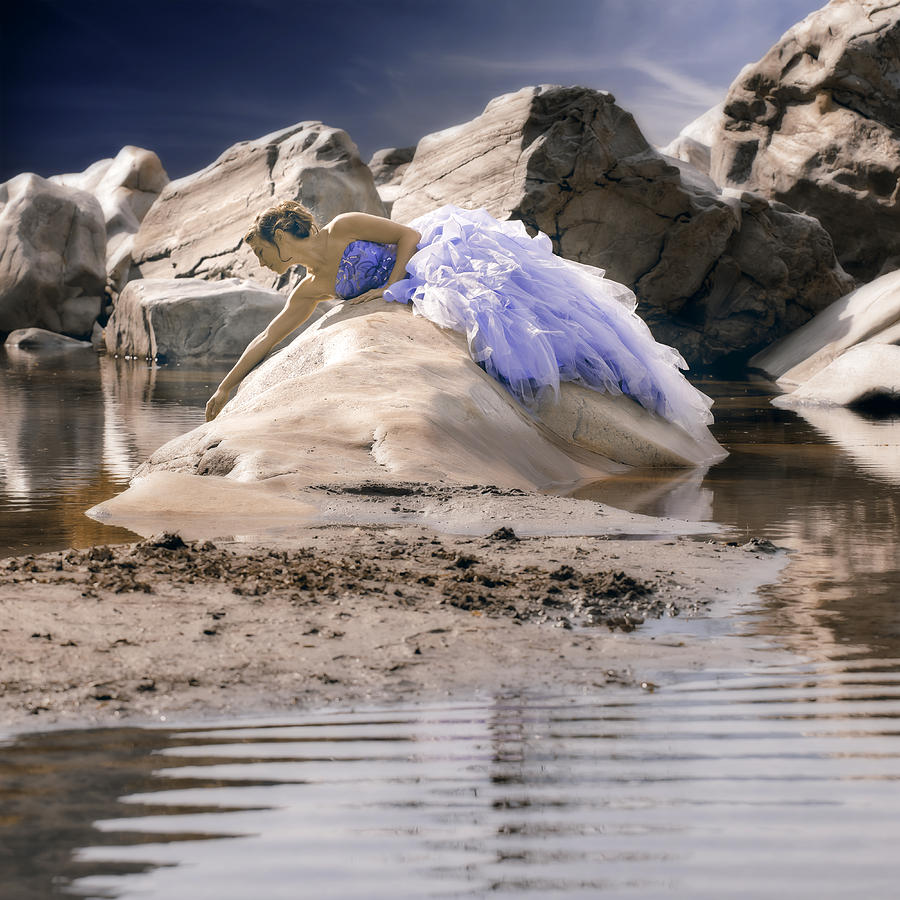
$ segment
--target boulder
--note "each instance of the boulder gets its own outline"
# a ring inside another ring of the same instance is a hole
[[[865,341],[883,344],[900,344],[900,271],[895,271],[863,286],[837,301],[799,329],[752,358],[749,363],[774,377],[783,388],[802,384],[827,367],[842,354],[854,346]]]
[[[844,406],[875,411],[900,412],[900,346],[866,341],[848,350],[789,394],[776,397],[772,402],[776,406],[788,408],[800,406]]]
[[[368,163],[369,168],[372,173],[378,193],[385,207],[386,214],[390,214],[393,203],[399,192],[402,178],[414,155],[416,147],[388,148],[376,151]]]
[[[900,266],[900,26],[900,3],[877,0],[834,0],[790,29],[759,62],[745,67],[732,85],[725,101],[723,122],[712,144],[711,174],[717,183],[752,190],[816,217],[831,235],[839,261],[850,274],[863,281]]]
[[[688,163],[705,174],[709,174],[711,166],[711,147],[722,125],[724,103],[719,103],[683,128],[674,140],[659,150],[662,154]]]
[[[168,183],[142,223],[134,241],[133,254],[137,275],[144,278],[194,277],[212,279],[231,277],[251,278],[268,287],[285,286],[298,276],[295,270],[280,276],[261,268],[252,252],[241,241],[256,216],[275,202],[290,199],[301,201],[324,223],[340,212],[355,211],[384,215],[384,207],[376,191],[372,176],[346,132],[315,122],[303,122],[252,141],[243,141],[226,150],[215,162],[198,172]]]
[[[101,309],[106,279],[105,253],[106,233],[102,209],[95,197],[84,191],[54,183],[31,173],[23,173],[0,186],[0,246],[4,247],[0,261],[0,333],[23,328],[37,327],[78,337],[88,336]]]
[[[115,158],[98,161],[81,173],[52,176],[49,181],[91,192],[100,202],[106,224],[107,242],[107,271],[109,287],[117,293],[123,286],[131,266],[133,241],[141,222],[169,179],[157,155],[151,151],[132,146],[124,146]]]
[[[52,353],[80,349],[92,349],[93,344],[89,341],[82,341],[65,335],[39,328],[29,328],[15,330],[9,334],[4,343],[3,347],[32,352],[45,352]]]
[[[120,296],[105,330],[106,351],[115,355],[153,359],[162,362],[184,361],[190,359],[208,361],[235,361],[251,339],[261,332],[284,305],[285,298],[282,294],[249,281],[232,278],[214,282],[197,279],[142,279],[129,282]]]
[[[529,415],[504,388],[471,360],[464,337],[413,314],[407,306],[376,301],[334,308],[281,352],[269,357],[247,377],[217,419],[160,448],[138,474],[160,470],[221,475],[238,480],[262,480],[291,475],[293,486],[394,481],[496,485],[532,489],[572,483],[622,469],[617,463],[654,461],[666,465],[699,464],[724,455],[718,445],[694,443],[683,430],[640,408],[627,397],[608,397],[564,383],[556,418]],[[617,435],[623,458],[612,461],[607,453],[614,439],[602,433],[604,424]],[[603,399],[594,411],[592,427],[580,425],[589,397]],[[596,432],[603,446],[592,443],[591,433]]]
[[[606,269],[609,276],[635,290],[641,312],[659,340],[677,347],[691,365],[712,365],[730,356],[747,357],[799,325],[852,288],[852,281],[836,264],[830,237],[814,219],[745,191],[723,196],[704,175],[682,163],[674,165],[648,145],[630,114],[618,107],[610,94],[577,87],[538,86],[498,97],[475,120],[422,138],[402,181],[391,217],[403,223],[446,202],[469,208],[484,207],[498,219],[519,219],[550,236],[559,255]]]

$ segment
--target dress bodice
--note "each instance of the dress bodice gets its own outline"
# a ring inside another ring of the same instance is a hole
[[[372,289],[382,286],[390,277],[396,261],[397,244],[385,244],[362,240],[354,240],[345,247],[338,268],[335,285],[336,294],[343,299],[350,299]]]

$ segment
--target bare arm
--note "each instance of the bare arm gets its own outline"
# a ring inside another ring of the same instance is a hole
[[[318,302],[327,298],[315,285],[313,277],[309,276],[300,282],[290,295],[284,307],[272,320],[266,328],[250,342],[235,365],[222,381],[206,407],[206,420],[210,421],[215,418],[227,402],[230,393],[243,379],[277,344],[309,318]]]

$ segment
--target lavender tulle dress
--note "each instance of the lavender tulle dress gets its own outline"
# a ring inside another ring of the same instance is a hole
[[[712,420],[710,399],[691,385],[678,370],[687,367],[677,350],[656,342],[645,323],[634,312],[636,301],[629,288],[603,277],[602,271],[554,255],[550,238],[541,233],[532,238],[520,221],[499,222],[483,210],[465,210],[446,205],[409,223],[423,235],[417,251],[407,265],[407,277],[384,292],[384,300],[411,304],[414,311],[436,323],[467,335],[471,358],[530,410],[547,391],[557,394],[560,381],[573,381],[612,395],[624,394],[695,436],[708,440],[706,427]],[[346,300],[385,283],[394,266],[397,246],[355,240],[343,251],[335,291]]]

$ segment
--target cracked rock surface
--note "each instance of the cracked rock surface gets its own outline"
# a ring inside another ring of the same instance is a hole
[[[207,168],[169,183],[143,221],[135,239],[133,254],[138,276],[145,278],[197,277],[212,280],[229,277],[250,278],[267,287],[284,287],[301,269],[281,277],[260,268],[252,252],[240,242],[257,215],[274,203],[292,198],[308,206],[323,224],[341,212],[358,211],[381,215],[385,212],[370,172],[360,158],[356,146],[345,132],[316,122],[302,122],[277,132],[232,146]]]
[[[566,88],[544,85],[495,98],[476,120],[424,137],[404,175],[392,211],[393,219],[406,222],[444,203],[487,210],[499,219],[519,219],[549,235],[561,256],[606,269],[608,276],[631,287],[639,297],[639,313],[648,321],[657,339],[676,346],[692,365],[711,365],[729,356],[746,357],[799,325],[853,287],[852,281],[836,264],[830,237],[815,220],[750,193],[723,195],[710,180],[684,162],[676,165],[649,146],[630,114],[616,105],[612,95],[580,87]]]
[[[80,338],[88,336],[100,311],[106,280],[106,229],[102,209],[95,197],[87,192],[55,183],[31,173],[23,173],[0,186],[0,333],[35,327]]]
[[[250,281],[232,278],[212,282],[194,278],[168,279],[150,279],[129,282],[119,297],[114,311],[104,331],[107,352],[122,356],[132,356],[170,363],[189,360],[230,361],[237,359],[250,340],[263,330],[284,304],[284,295]]]
[[[712,145],[712,175],[716,182],[755,191],[816,217],[832,236],[840,264],[857,279],[868,280],[900,266],[900,4],[896,0],[834,0],[792,27],[759,62],[746,66],[732,85],[725,102],[723,123]]]
[[[109,286],[112,291],[119,292],[128,278],[132,261],[133,240],[142,220],[169,180],[156,152],[133,146],[124,146],[114,158],[99,160],[83,172],[53,176],[49,180],[57,184],[86,191],[94,195],[100,203],[106,226],[106,264]]]

